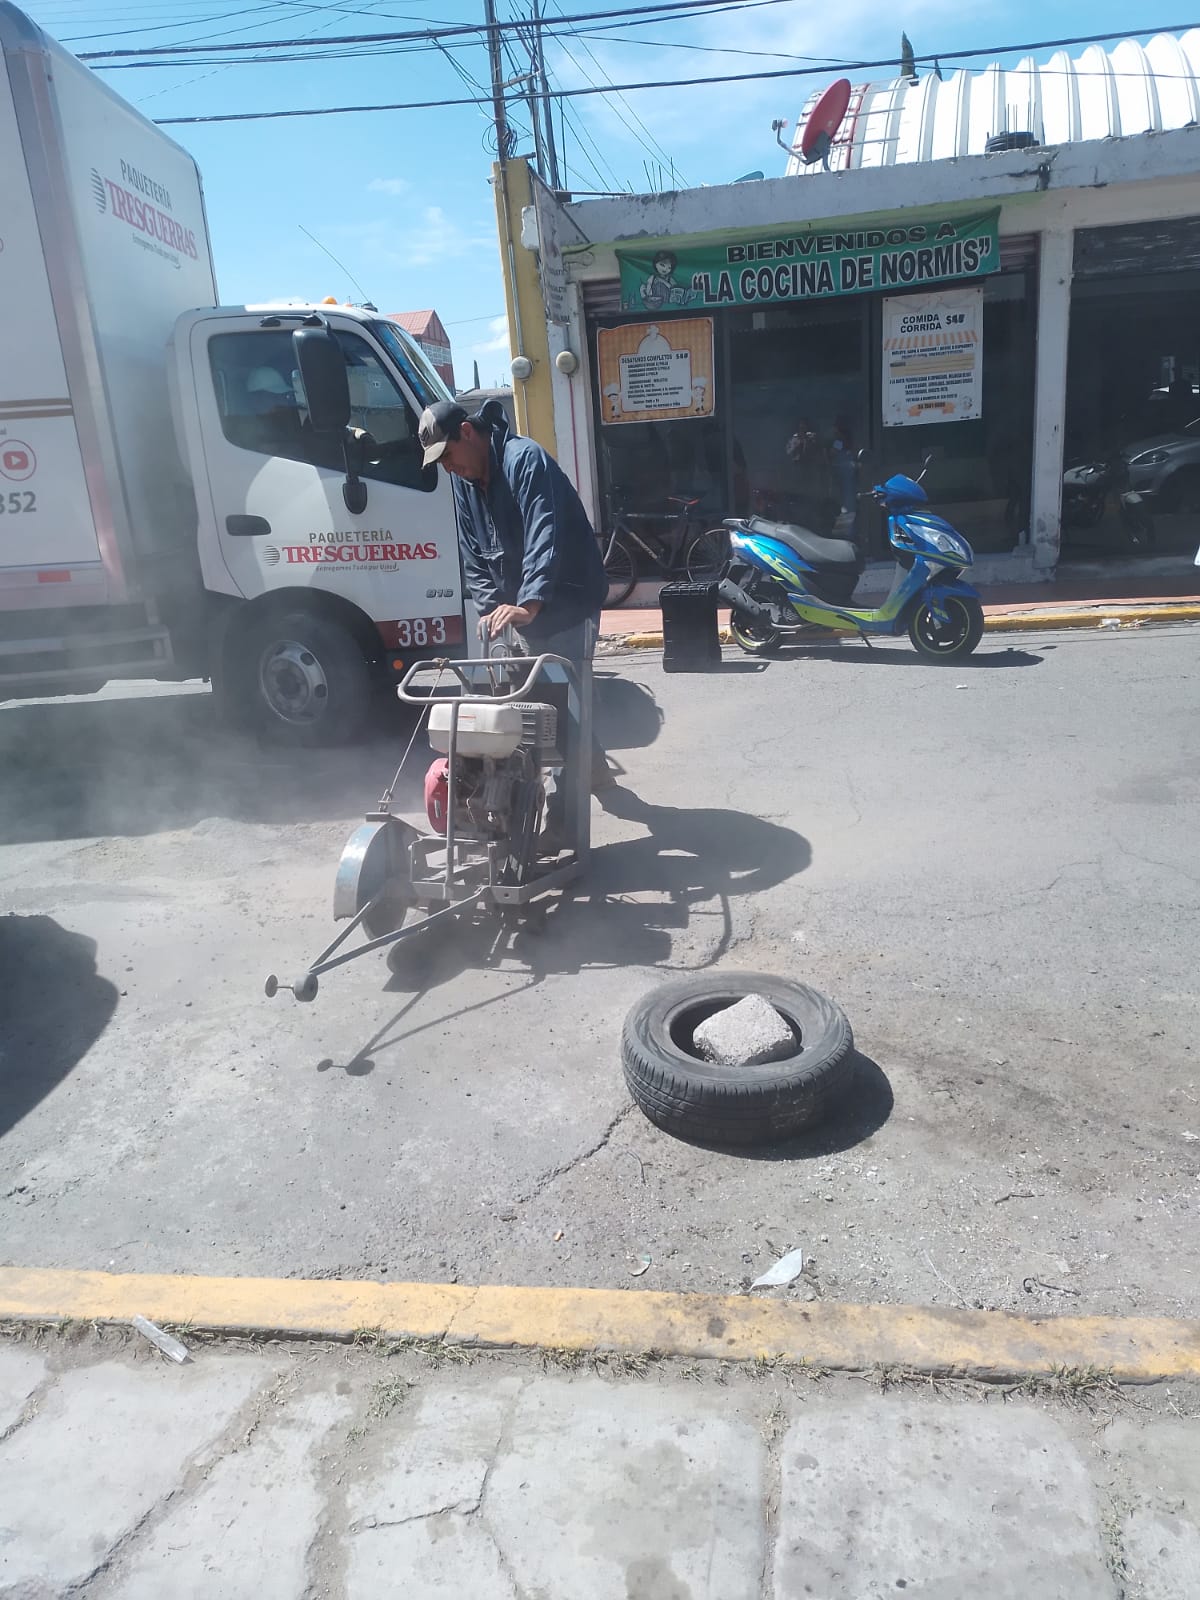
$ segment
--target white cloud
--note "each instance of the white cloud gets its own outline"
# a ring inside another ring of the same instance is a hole
[[[370,181],[367,186],[368,191],[382,193],[395,197],[401,196],[407,193],[411,187],[409,181],[402,178],[375,178]]]
[[[455,348],[456,375],[462,388],[473,385],[473,363],[479,364],[481,384],[485,387],[504,387],[511,381],[508,371],[510,352],[509,328],[507,314],[491,318],[487,325],[487,332],[479,341],[463,350]],[[452,340],[454,332],[450,329]]]
[[[415,207],[402,221],[381,217],[366,222],[344,225],[331,230],[340,246],[336,253],[349,256],[348,263],[365,282],[369,273],[392,273],[438,265],[482,249],[497,250],[495,233],[482,227],[466,226],[448,216],[440,205]]]

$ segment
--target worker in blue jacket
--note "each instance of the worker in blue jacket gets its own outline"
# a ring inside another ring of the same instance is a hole
[[[533,653],[556,653],[581,666],[592,659],[607,583],[598,542],[578,494],[556,461],[535,440],[511,433],[502,407],[494,400],[473,416],[454,401],[439,401],[422,412],[418,431],[426,465],[438,462],[452,475],[458,534],[467,589],[490,639],[509,627],[516,629]],[[594,792],[613,783],[604,752],[593,734],[592,785]],[[553,795],[549,807],[550,829],[562,826]]]

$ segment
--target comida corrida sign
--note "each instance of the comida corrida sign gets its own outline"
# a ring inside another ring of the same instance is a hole
[[[998,208],[971,217],[910,221],[893,225],[752,236],[698,248],[664,246],[650,252],[618,250],[622,310],[657,314],[722,305],[752,306],[791,302],[979,277],[999,269]]]

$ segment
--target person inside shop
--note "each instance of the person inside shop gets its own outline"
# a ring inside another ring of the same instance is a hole
[[[425,467],[438,462],[451,475],[460,549],[466,585],[481,620],[481,632],[491,641],[512,627],[532,654],[555,653],[582,667],[591,662],[607,585],[598,541],[577,492],[555,460],[534,440],[511,432],[501,404],[493,400],[472,416],[458,403],[444,399],[425,409],[417,426]],[[548,851],[564,836],[564,793],[558,784],[549,799],[543,849]],[[614,784],[605,753],[593,731],[592,790],[596,793]]]
[[[795,469],[789,499],[793,507],[792,516],[812,532],[828,534],[835,512],[831,505],[829,451],[809,419],[802,415],[786,446],[786,452]]]
[[[856,539],[858,500],[858,469],[854,445],[852,423],[845,414],[835,417],[830,449],[830,462],[834,489],[839,505],[833,531],[835,536],[852,541]]]

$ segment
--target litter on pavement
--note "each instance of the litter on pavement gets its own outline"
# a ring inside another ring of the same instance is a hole
[[[186,1346],[141,1315],[134,1315],[133,1327],[170,1359],[181,1364],[189,1360],[189,1352]]]
[[[780,1286],[788,1284],[801,1274],[804,1264],[804,1254],[802,1248],[796,1248],[785,1254],[752,1283],[751,1288]]]

